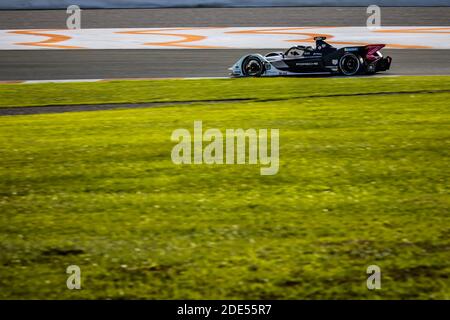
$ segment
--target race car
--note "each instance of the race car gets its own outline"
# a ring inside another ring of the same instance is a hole
[[[379,71],[385,71],[389,69],[391,64],[392,58],[388,56],[384,58],[380,51],[385,45],[383,44],[372,44],[364,46],[358,46],[344,47],[339,49],[334,47],[326,42],[326,37],[315,37],[315,48],[308,46],[295,46],[290,48],[285,52],[270,52],[264,56],[259,54],[254,54],[243,56],[230,68],[230,76],[235,77],[281,76],[314,74],[339,74],[347,76],[352,76],[360,74],[373,74]]]

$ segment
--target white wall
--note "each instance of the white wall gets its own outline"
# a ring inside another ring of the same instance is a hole
[[[38,9],[65,8],[72,4],[76,4],[83,8],[138,8],[177,7],[218,6],[222,7],[263,6],[367,6],[373,4],[385,6],[450,6],[450,0],[0,0],[0,9]]]

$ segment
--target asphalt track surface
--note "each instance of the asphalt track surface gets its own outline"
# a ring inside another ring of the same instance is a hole
[[[227,69],[241,56],[254,50],[226,50],[190,50],[186,49],[168,50],[134,50],[30,50],[0,51],[0,81],[27,80],[145,78],[178,77],[220,77],[227,76]],[[360,26],[366,23],[366,7],[336,7],[332,8],[312,7],[308,8],[219,8],[187,9],[139,9],[83,10],[82,17],[82,28],[154,27],[245,26]],[[450,75],[450,50],[402,50],[384,50],[384,53],[393,57],[393,63],[388,75]],[[447,26],[450,20],[450,7],[432,8],[382,8],[382,26],[394,25],[399,26]],[[53,28],[65,28],[65,20],[67,16],[64,10],[41,10],[37,11],[0,11],[0,29]]]
[[[4,81],[23,80],[53,80],[76,79],[149,78],[206,77],[223,77],[228,76],[228,68],[241,56],[252,52],[252,50],[242,49],[223,50],[219,49],[203,50],[194,49],[178,50],[137,50],[43,50],[38,52],[33,50],[21,51],[0,51],[0,80]],[[379,74],[392,75],[450,75],[450,50],[416,50],[398,49],[396,50],[384,50],[384,54],[392,56],[393,60],[391,70]]]

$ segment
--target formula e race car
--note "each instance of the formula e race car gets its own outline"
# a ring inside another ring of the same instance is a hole
[[[254,77],[265,76],[281,76],[315,74],[341,74],[347,76],[351,76],[361,74],[373,74],[379,71],[385,71],[389,69],[392,61],[391,57],[383,57],[379,50],[386,46],[383,44],[372,44],[364,46],[356,46],[346,47],[338,49],[327,43],[325,37],[315,37],[316,47],[304,46],[296,46],[292,47],[285,52],[272,52],[265,55],[255,54],[247,55],[238,60],[229,70],[232,77],[243,77],[250,76]]]

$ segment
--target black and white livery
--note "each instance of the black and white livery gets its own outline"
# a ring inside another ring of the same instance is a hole
[[[266,76],[282,76],[312,74],[339,74],[347,76],[351,76],[361,74],[373,74],[379,71],[385,71],[389,69],[392,61],[391,57],[384,57],[379,51],[386,45],[382,44],[374,44],[363,46],[357,46],[345,47],[338,49],[327,43],[325,37],[315,37],[316,47],[304,46],[295,46],[290,48],[285,52],[272,52],[265,55],[255,54],[247,55],[238,60],[229,70],[232,77],[244,77],[249,76],[253,77]]]

